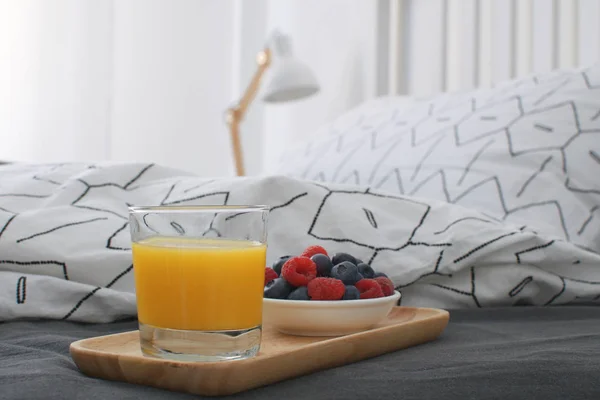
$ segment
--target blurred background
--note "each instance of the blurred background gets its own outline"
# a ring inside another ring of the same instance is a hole
[[[424,96],[448,90],[462,90],[491,85],[517,75],[594,63],[600,52],[600,1],[591,0],[168,0],[0,0],[0,160],[46,162],[81,161],[150,161],[190,171],[202,176],[233,175],[230,141],[224,118],[225,110],[238,100],[256,69],[255,56],[264,46],[268,33],[277,28],[291,36],[295,55],[313,69],[322,90],[316,95],[296,102],[268,105],[255,100],[241,128],[247,175],[259,174],[273,166],[284,147],[364,101],[381,95],[409,95]]]

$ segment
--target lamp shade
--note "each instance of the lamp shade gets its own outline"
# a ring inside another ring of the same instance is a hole
[[[267,82],[262,97],[263,101],[272,103],[292,101],[311,96],[319,91],[319,86],[316,77],[309,67],[294,57],[292,51],[291,42],[288,36],[282,34],[276,31],[271,36],[270,48],[273,56],[271,71],[267,78]]]

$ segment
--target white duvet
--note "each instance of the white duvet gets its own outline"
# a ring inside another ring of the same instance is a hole
[[[154,165],[129,164],[103,165],[62,164],[58,165],[13,165],[0,168],[0,320],[31,317],[96,322],[106,322],[136,314],[127,210],[129,205],[266,204],[272,207],[269,223],[268,263],[282,255],[298,253],[310,244],[320,244],[331,252],[344,251],[371,262],[375,269],[387,273],[403,294],[402,305],[450,308],[564,304],[580,301],[594,301],[600,294],[600,256],[538,230],[535,226],[501,222],[481,212],[442,202],[397,195],[355,186],[314,183],[282,177],[237,178],[209,180]]]

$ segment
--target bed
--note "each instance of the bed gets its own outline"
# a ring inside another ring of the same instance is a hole
[[[342,399],[387,398],[420,399],[438,398],[455,399],[496,399],[501,398],[552,399],[599,398],[600,390],[597,377],[600,372],[600,308],[580,307],[531,308],[518,307],[489,310],[457,310],[451,312],[451,322],[442,337],[435,342],[354,364],[313,374],[237,395],[241,399],[278,399],[284,394],[288,399]],[[103,399],[109,398],[190,399],[200,397],[122,383],[91,379],[81,374],[72,363],[67,350],[70,343],[77,339],[136,329],[136,321],[124,321],[108,324],[80,324],[71,322],[48,321],[44,322],[5,322],[0,330],[0,350],[2,354],[0,373],[1,397],[9,399]]]
[[[364,398],[368,396],[414,398],[594,398],[599,395],[600,345],[600,217],[600,185],[596,179],[600,158],[600,63],[512,77],[487,88],[461,90],[424,97],[384,96],[361,104],[298,143],[290,144],[278,165],[261,177],[206,179],[159,165],[134,163],[13,164],[0,167],[0,397],[9,399],[58,398],[183,398],[187,395],[89,378],[78,372],[68,354],[69,343],[82,338],[136,329],[136,307],[132,273],[127,207],[132,205],[267,204],[270,208],[268,264],[285,254],[296,254],[309,245],[320,244],[332,251],[348,251],[389,276],[402,294],[402,305],[450,309],[451,323],[438,341],[363,362],[321,372],[241,394],[239,398]],[[230,225],[245,223],[242,216],[226,221]],[[212,226],[205,226],[206,234],[216,234]]]

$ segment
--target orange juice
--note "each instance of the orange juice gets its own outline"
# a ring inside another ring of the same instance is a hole
[[[163,238],[157,237],[134,243],[132,247],[138,314],[138,318],[141,323],[160,328],[207,331],[248,329],[261,325],[266,245],[257,242],[232,240],[208,239]]]

